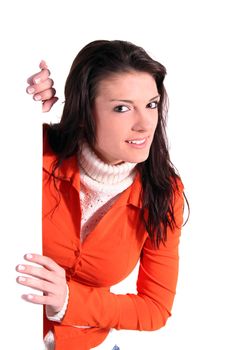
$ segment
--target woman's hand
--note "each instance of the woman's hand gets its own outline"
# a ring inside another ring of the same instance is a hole
[[[20,276],[16,279],[18,283],[23,285],[34,289],[43,292],[43,295],[31,294],[22,295],[22,298],[31,303],[46,305],[46,309],[49,316],[52,316],[61,310],[64,304],[66,298],[67,292],[67,286],[65,274],[65,270],[48,257],[36,254],[27,254],[23,257],[27,260],[41,266],[35,266],[27,264],[21,264],[16,267],[17,271],[28,276]]]
[[[53,105],[58,99],[55,95],[56,91],[53,87],[54,83],[52,79],[50,79],[50,72],[48,69],[46,62],[42,60],[40,63],[39,67],[41,71],[29,77],[27,81],[29,85],[26,90],[28,94],[29,94],[33,95],[33,99],[37,101],[42,101],[42,112],[49,112]]]

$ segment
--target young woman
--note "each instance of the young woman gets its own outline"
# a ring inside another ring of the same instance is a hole
[[[27,264],[18,265],[16,269],[24,274],[16,280],[22,284],[43,292],[43,295],[30,294],[23,297],[30,302],[45,305],[44,322],[44,335],[47,348],[59,350],[88,350],[100,344],[106,337],[110,329],[155,330],[164,326],[170,314],[175,294],[178,271],[178,248],[183,216],[183,185],[170,160],[167,144],[165,129],[167,110],[167,96],[163,83],[166,72],[165,67],[153,59],[140,47],[125,41],[97,40],[86,45],[78,54],[73,63],[65,85],[65,105],[60,123],[44,125],[43,188],[43,255],[27,254],[24,259],[40,264],[40,268]],[[28,91],[37,100],[43,100],[43,110],[48,111],[57,99],[47,67],[42,63],[42,71],[29,79]],[[110,287],[127,277],[137,264],[140,259],[136,294],[118,295],[110,292]]]

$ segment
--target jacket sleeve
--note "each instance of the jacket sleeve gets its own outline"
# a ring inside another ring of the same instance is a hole
[[[83,285],[73,280],[69,280],[69,290],[70,294],[68,307],[64,317],[61,323],[64,325],[85,326],[104,328],[109,328],[139,330],[155,330],[164,326],[168,318],[171,314],[171,310],[175,294],[178,272],[178,248],[181,228],[183,217],[183,186],[180,191],[176,191],[174,207],[174,213],[177,227],[173,230],[168,229],[166,245],[161,244],[159,249],[155,250],[152,246],[149,237],[145,242],[141,255],[137,285],[137,294],[116,295],[103,288],[95,288]]]

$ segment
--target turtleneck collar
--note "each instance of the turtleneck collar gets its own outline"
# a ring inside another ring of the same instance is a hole
[[[104,162],[99,158],[97,156],[88,145],[88,144],[84,143],[78,160],[80,166],[89,177],[97,182],[109,185],[117,184],[123,182],[133,171],[137,163],[133,163],[125,162],[115,165],[111,165]]]

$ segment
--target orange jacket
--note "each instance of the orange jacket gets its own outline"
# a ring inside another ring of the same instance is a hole
[[[110,328],[140,330],[155,330],[165,325],[167,320],[170,315],[175,293],[178,271],[178,248],[180,233],[180,229],[168,230],[167,246],[161,245],[159,250],[153,249],[150,239],[140,218],[140,209],[142,204],[140,200],[141,182],[138,174],[132,185],[122,193],[113,206],[86,238],[84,242],[80,243],[80,223],[81,213],[79,196],[80,188],[80,178],[76,156],[70,157],[61,166],[60,175],[64,178],[56,183],[59,191],[60,197],[54,186],[54,181],[50,176],[51,166],[55,157],[44,139],[43,178],[43,254],[50,257],[60,265],[65,268],[70,292],[68,305],[66,313],[61,323],[48,321],[44,315],[44,334],[49,330],[54,331],[56,344],[55,350],[87,350],[100,344],[106,337]],[[140,258],[140,264],[137,285],[137,294],[116,295],[110,292],[110,287],[124,279],[133,269]],[[180,182],[180,189],[175,196],[175,216],[177,224],[181,228],[183,212],[183,187]],[[73,325],[80,326],[91,326],[92,328],[83,329],[72,327]]]

